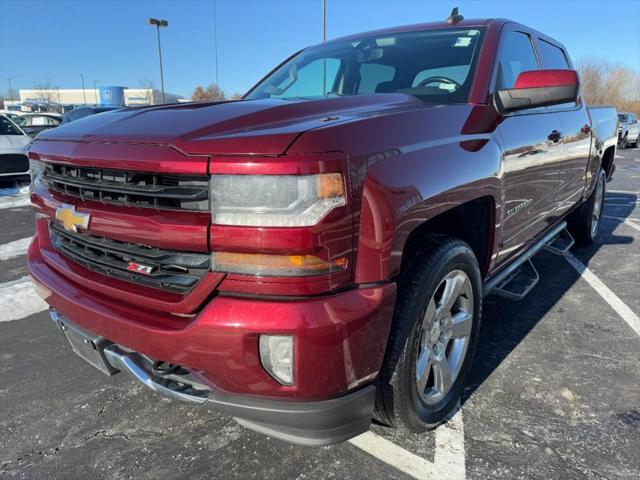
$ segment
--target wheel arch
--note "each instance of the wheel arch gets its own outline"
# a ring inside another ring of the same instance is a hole
[[[467,201],[448,209],[417,225],[410,232],[402,245],[400,267],[400,276],[406,270],[411,260],[421,249],[425,239],[430,235],[439,234],[452,236],[467,242],[477,258],[481,273],[484,279],[489,270],[494,249],[496,217],[496,202],[493,196],[485,195]]]

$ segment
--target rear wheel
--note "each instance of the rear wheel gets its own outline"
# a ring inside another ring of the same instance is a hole
[[[430,238],[401,279],[388,347],[379,380],[376,407],[376,418],[386,424],[413,431],[422,431],[433,428],[444,421],[455,406],[461,394],[476,346],[480,322],[481,308],[481,276],[476,258],[469,246],[461,240],[442,236],[435,236]]]
[[[597,177],[596,184],[590,196],[583,204],[574,215],[570,222],[570,229],[577,242],[582,245],[587,245],[594,242],[598,233],[603,210],[606,187],[606,174],[601,168]]]

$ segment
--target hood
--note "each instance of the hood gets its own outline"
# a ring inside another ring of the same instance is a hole
[[[26,154],[28,147],[32,143],[32,138],[27,135],[0,135],[0,153],[6,154],[11,153],[17,153]]]
[[[80,142],[105,142],[170,145],[188,154],[218,154],[225,155],[246,154],[277,155],[284,154],[293,141],[303,132],[335,122],[346,121],[424,105],[421,101],[404,94],[379,94],[375,95],[341,97],[311,100],[282,100],[278,99],[233,101],[220,103],[183,104],[127,109],[98,114],[45,131],[38,136],[38,140],[56,140]]]

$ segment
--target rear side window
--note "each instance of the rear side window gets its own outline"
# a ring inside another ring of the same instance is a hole
[[[507,33],[504,39],[499,64],[499,70],[497,86],[498,89],[505,89],[512,88],[519,74],[525,71],[538,70],[539,68],[529,35],[521,32],[512,31]]]
[[[2,115],[0,115],[0,135],[23,135],[20,131],[9,119]]]
[[[550,43],[540,39],[539,45],[540,49],[541,62],[544,69],[568,69],[570,68],[566,57],[562,49]]]

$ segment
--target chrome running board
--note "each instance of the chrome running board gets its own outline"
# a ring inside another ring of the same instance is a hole
[[[486,281],[483,287],[484,297],[494,294],[513,300],[521,300],[533,289],[539,280],[539,275],[530,259],[538,253],[541,249],[554,242],[559,235],[565,230],[567,235],[571,240],[570,245],[563,250],[558,246],[548,247],[554,249],[554,253],[561,252],[566,253],[573,244],[573,239],[566,229],[567,223],[563,221],[535,243],[508,266]],[[508,284],[513,281],[513,286]]]

